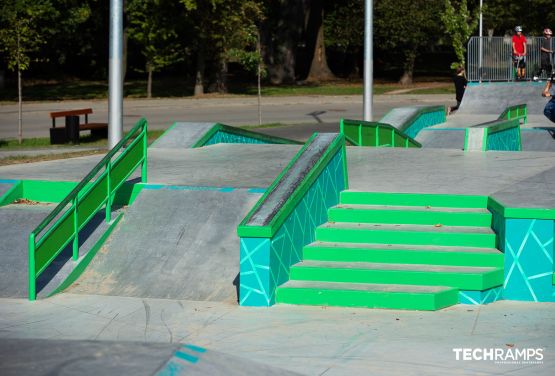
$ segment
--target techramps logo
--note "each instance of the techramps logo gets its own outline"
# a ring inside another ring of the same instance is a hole
[[[493,362],[496,364],[507,364],[526,365],[543,364],[544,354],[544,348],[520,348],[510,347],[508,348],[453,348],[456,360],[465,361],[488,361]]]

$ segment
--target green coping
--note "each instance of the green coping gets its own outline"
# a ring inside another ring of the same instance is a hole
[[[458,289],[447,289],[441,292],[427,293],[401,292],[387,292],[328,289],[323,288],[319,289],[278,287],[276,294],[276,303],[327,306],[396,309],[423,310],[432,311],[444,308],[458,303]]]
[[[240,136],[257,139],[266,142],[270,144],[301,144],[301,142],[284,138],[273,136],[268,135],[240,128],[230,126],[218,123],[217,123],[198,140],[193,144],[192,148],[196,148],[204,146],[207,141],[213,137],[216,133],[221,131],[224,132]]]
[[[431,194],[403,193],[367,192],[355,191],[342,191],[340,200],[341,204],[355,204],[378,205],[424,206],[437,207],[466,208],[487,208],[488,196],[467,195]]]
[[[299,265],[295,265],[291,267],[290,276],[290,280],[360,283],[387,284],[444,286],[455,287],[464,290],[477,290],[479,291],[498,286],[503,284],[504,273],[502,268],[493,268],[490,270],[482,272],[451,272],[410,270],[346,268],[316,267],[307,267]]]
[[[5,195],[0,196],[0,206],[4,206],[9,204],[18,199],[23,197],[23,185],[22,181],[19,181],[13,185],[8,191],[3,194]]]
[[[540,219],[555,220],[555,208],[522,208],[508,207],[503,204],[497,200],[489,196],[488,201],[488,208],[500,214],[505,218],[518,219]]]
[[[263,205],[268,205],[268,197],[280,188],[284,188],[286,177],[291,171],[293,167],[318,137],[318,133],[315,133],[304,145],[270,186],[237,228],[237,232],[240,237],[272,237],[294,209],[299,202],[310,188],[312,184],[326,167],[330,160],[340,151],[345,157],[344,144],[344,137],[338,134],[325,149],[323,153],[308,172],[302,178],[299,184],[287,198],[273,213],[269,219],[269,223],[265,225],[249,225],[256,214],[262,209]],[[347,173],[345,170],[345,179],[347,179]]]
[[[327,246],[323,243],[320,245],[311,245],[303,247],[303,260],[346,262],[394,263],[403,264],[421,264],[453,266],[496,267],[503,267],[504,263],[504,255],[500,252],[469,252],[453,250],[445,251],[418,249],[396,249],[390,245],[384,245],[383,249],[341,246]]]

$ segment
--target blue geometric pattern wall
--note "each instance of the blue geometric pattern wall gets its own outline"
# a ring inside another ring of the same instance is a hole
[[[487,145],[486,150],[499,151],[517,151],[521,150],[520,139],[520,127],[515,127],[502,131],[491,134],[488,134],[487,141]]]
[[[502,299],[502,294],[503,290],[501,286],[482,291],[478,291],[464,290],[459,291],[459,304],[468,304],[475,305],[488,304],[496,301]]]
[[[345,189],[345,172],[343,168],[343,153],[339,150],[309,189],[304,196],[271,239],[265,238],[241,238],[240,275],[240,305],[247,306],[269,306],[275,304],[275,292],[277,287],[289,279],[290,266],[301,260],[302,248],[315,240],[315,228],[327,221],[327,209],[339,203],[339,192]]]
[[[523,219],[507,219],[505,227],[505,275],[503,299],[542,302],[555,302],[555,297],[552,281],[553,275],[554,238],[555,228],[555,222],[551,220]]]
[[[431,126],[445,122],[445,111],[433,111],[435,112],[430,112],[419,115],[415,121],[403,132],[412,138],[415,138],[418,133],[423,129]]]
[[[206,146],[221,143],[230,143],[251,144],[267,144],[271,142],[269,142],[254,138],[230,133],[222,131],[217,131],[211,138],[206,141],[203,146]]]

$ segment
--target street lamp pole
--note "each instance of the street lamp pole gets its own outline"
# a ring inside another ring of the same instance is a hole
[[[365,0],[365,9],[364,52],[364,83],[363,106],[363,120],[368,121],[372,121],[373,113],[372,115],[373,107],[373,94],[372,90],[373,80],[373,9],[373,0]]]
[[[110,22],[109,45],[109,106],[108,148],[112,148],[123,138],[123,69],[122,65],[123,47],[123,0],[110,0]]]
[[[482,80],[482,70],[483,48],[483,17],[483,11],[482,13],[483,0],[480,0],[479,21],[479,65],[478,69],[479,75],[479,81],[481,84]]]

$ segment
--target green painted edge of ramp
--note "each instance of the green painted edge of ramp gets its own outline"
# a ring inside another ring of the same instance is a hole
[[[295,288],[277,287],[276,303],[327,306],[396,309],[423,310],[432,311],[444,308],[458,303],[458,289],[454,288],[440,292],[430,293],[386,292],[369,292],[363,291],[304,288]]]
[[[120,213],[113,221],[105,232],[94,245],[83,257],[72,271],[60,285],[53,291],[47,296],[50,297],[56,294],[61,292],[67,288],[71,285],[80,277],[97,253],[102,247],[117,225],[123,216],[123,213]]]
[[[155,140],[148,146],[150,147],[154,146],[154,145],[171,131],[177,124],[177,122],[175,122],[167,129]]]
[[[374,202],[380,202],[385,199],[392,200],[387,203],[382,203],[378,205],[424,206],[437,207],[466,208],[487,208],[488,196],[480,195],[433,194],[417,193],[385,192],[366,192],[362,191],[346,190],[341,193],[340,203],[345,204],[367,204],[365,200],[370,199]]]
[[[3,206],[7,205],[18,199],[22,197],[23,188],[23,184],[21,180],[19,180],[6,192],[0,198],[0,207]]]

